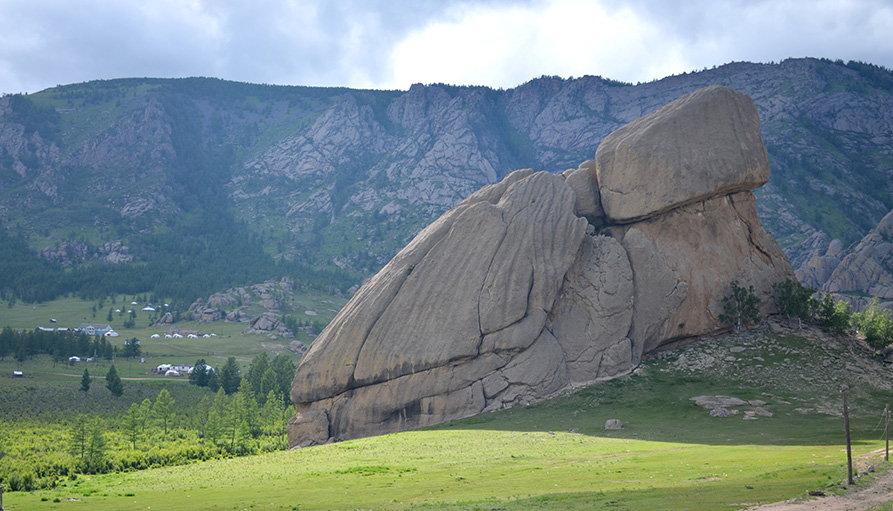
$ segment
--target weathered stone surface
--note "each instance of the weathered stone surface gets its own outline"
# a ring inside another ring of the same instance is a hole
[[[603,236],[585,236],[578,257],[565,276],[561,294],[552,312],[552,331],[563,348],[571,381],[576,384],[626,373],[634,367],[630,349],[631,345],[628,337],[633,313],[633,274],[627,253],[617,240]]]
[[[617,419],[608,419],[605,424],[605,430],[619,430],[623,429],[623,425],[621,420]]]
[[[598,148],[596,158],[601,203],[608,218],[615,222],[625,223],[646,218],[680,206],[715,196],[755,189],[769,180],[768,155],[759,129],[760,123],[756,107],[748,96],[720,86],[712,86],[688,94],[652,113],[634,121],[608,135]]]
[[[772,284],[793,277],[793,271],[774,239],[763,229],[758,219],[752,192],[742,192],[714,198],[677,209],[655,218],[629,225],[612,228],[612,232],[629,254],[634,277],[635,303],[630,338],[633,344],[634,360],[638,361],[642,355],[674,339],[703,335],[724,328],[718,319],[721,309],[721,298],[729,292],[728,285],[733,279],[753,286],[763,305],[761,311],[764,315],[773,312]]]
[[[485,407],[536,401],[568,385],[562,348],[544,325],[557,297],[564,275],[573,262],[585,232],[586,221],[573,214],[575,195],[560,176],[523,170],[475,193],[422,232],[354,297],[311,347],[297,371],[291,395],[293,401],[313,407],[326,406],[333,438],[347,438],[436,423],[481,412]]]

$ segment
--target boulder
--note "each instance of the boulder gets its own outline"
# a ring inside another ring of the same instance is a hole
[[[576,169],[569,169],[563,173],[567,183],[574,191],[576,196],[575,209],[576,215],[592,219],[601,218],[605,215],[601,205],[596,174],[596,165],[594,161],[588,161],[583,163]]]
[[[650,217],[677,207],[719,195],[752,190],[765,184],[769,178],[768,156],[760,131],[759,115],[753,101],[746,95],[721,86],[711,86],[683,96],[660,109],[626,125],[608,135],[599,146],[596,155],[596,168],[601,204],[611,222],[626,223]]]
[[[314,342],[298,366],[290,395],[298,413],[289,425],[289,445],[302,446],[423,427],[484,412],[537,402],[573,387],[631,372],[642,358],[676,339],[719,332],[728,327],[717,320],[721,301],[733,279],[753,286],[760,298],[767,298],[774,283],[794,275],[789,263],[773,239],[761,228],[750,189],[769,178],[754,107],[744,95],[713,87],[660,111],[612,142],[617,158],[604,156],[561,175],[523,169],[477,191],[422,231],[376,275],[369,279]],[[633,213],[603,208],[605,194],[619,190],[639,207]],[[627,172],[640,182],[628,190],[619,175]],[[770,299],[762,312],[773,312]],[[649,161],[647,151],[658,152]]]
[[[158,326],[164,325],[173,324],[173,318],[171,313],[170,312],[166,312],[156,323],[155,325]]]
[[[608,419],[605,424],[605,430],[619,430],[623,429],[623,425],[621,420],[615,419]]]

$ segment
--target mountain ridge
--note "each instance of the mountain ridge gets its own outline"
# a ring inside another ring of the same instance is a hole
[[[258,246],[272,259],[258,263],[273,273],[273,259],[292,260],[351,275],[355,282],[378,269],[421,228],[481,186],[494,183],[517,168],[533,167],[559,173],[591,158],[600,141],[614,129],[686,93],[708,85],[722,84],[750,95],[759,109],[773,177],[757,194],[758,214],[797,268],[810,258],[819,239],[840,239],[846,245],[857,242],[893,208],[893,74],[870,64],[812,59],[789,59],[777,64],[734,63],[632,86],[592,75],[573,79],[543,76],[511,89],[417,84],[402,92],[243,84],[208,78],[108,80],[56,87],[33,95],[0,97],[0,218],[5,228],[28,235],[31,246],[41,250],[67,242],[84,241],[91,261],[107,243],[120,243],[138,264],[153,259],[160,249],[146,238],[190,222],[198,240],[240,223],[238,238],[254,237],[247,245]],[[205,218],[221,217],[215,228]]]

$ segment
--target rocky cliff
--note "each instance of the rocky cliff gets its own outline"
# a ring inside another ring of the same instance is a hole
[[[422,231],[376,275],[366,283],[313,344],[299,366],[290,394],[298,413],[289,425],[289,445],[302,446],[408,429],[544,399],[567,388],[630,372],[644,357],[670,341],[720,331],[718,306],[732,279],[752,284],[762,299],[770,296],[772,284],[794,275],[787,259],[759,222],[751,190],[769,180],[769,167],[757,110],[750,97],[716,85],[687,95],[611,133],[599,146],[594,159],[560,175],[521,169],[475,192]]]
[[[816,240],[817,245],[811,256],[796,272],[798,279],[807,286],[815,288],[827,293],[833,293],[839,298],[848,300],[858,312],[863,309],[875,298],[881,307],[893,309],[893,210],[861,240],[846,248],[839,239],[830,240],[826,237]]]

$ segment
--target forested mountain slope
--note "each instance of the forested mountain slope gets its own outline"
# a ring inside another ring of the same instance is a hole
[[[159,294],[182,294],[185,301],[230,286],[288,274],[345,289],[379,268],[421,228],[470,193],[520,167],[559,172],[593,158],[598,143],[611,131],[689,92],[716,83],[749,94],[758,106],[772,171],[771,182],[757,193],[757,207],[765,226],[776,236],[796,267],[835,238],[848,245],[859,240],[893,208],[893,73],[874,65],[793,58],[777,64],[734,63],[635,86],[593,76],[570,79],[540,77],[510,90],[418,84],[404,92],[256,85],[209,79],[124,79],[60,86],[33,95],[0,97],[0,221],[9,233],[3,243],[30,246],[61,267],[77,268],[82,282],[74,285],[60,276],[59,289],[93,285],[97,294],[115,283],[95,284],[99,274],[88,268],[115,264],[117,279],[137,284],[129,275],[153,274],[139,285],[166,286]],[[0,288],[21,294],[20,273],[0,276]]]

